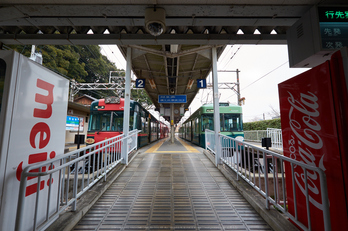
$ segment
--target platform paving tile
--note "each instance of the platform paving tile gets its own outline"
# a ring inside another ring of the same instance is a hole
[[[271,230],[267,223],[258,215],[238,192],[229,183],[208,159],[201,153],[182,153],[178,154],[156,153],[140,153],[113,184],[75,227],[74,230],[184,230],[267,230]]]

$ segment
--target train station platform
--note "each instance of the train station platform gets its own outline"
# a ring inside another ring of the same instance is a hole
[[[169,138],[159,141],[139,150],[130,163],[115,179],[110,182],[108,187],[93,206],[89,202],[89,198],[85,199],[85,206],[89,206],[88,212],[82,208],[75,212],[70,212],[71,216],[77,215],[81,218],[70,218],[65,214],[65,221],[56,222],[47,230],[274,230],[269,225],[242,195],[240,188],[236,189],[230,182],[203,152],[205,150],[186,142],[176,136],[175,143],[171,143]],[[98,187],[92,191],[93,197],[101,191]],[[74,222],[77,224],[69,228],[69,222]],[[283,230],[289,230],[285,226]]]

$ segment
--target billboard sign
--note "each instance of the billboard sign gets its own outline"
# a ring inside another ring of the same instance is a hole
[[[71,116],[67,116],[66,119],[66,130],[71,131],[78,131],[78,127],[80,132],[83,132],[84,126],[84,118],[82,117]]]
[[[21,174],[24,168],[30,165],[52,159],[64,153],[66,116],[68,97],[68,87],[69,81],[64,78],[21,55],[12,51],[0,52],[0,59],[3,59],[7,65],[7,70],[5,83],[7,91],[3,98],[3,102],[8,101],[2,109],[3,122],[6,126],[1,132],[1,174],[0,179],[1,199],[0,222],[0,230],[14,230]],[[38,203],[38,209],[37,224],[41,223],[45,220],[46,210],[49,206],[51,214],[57,209],[58,191],[58,184],[59,180],[58,173],[52,175],[51,195],[49,203],[47,200],[49,189],[49,176],[41,177],[40,183],[36,177],[29,178],[25,192],[26,198],[24,208],[27,214],[24,222],[25,226],[23,230],[33,230],[33,225],[36,197],[38,190],[40,191],[40,199]],[[53,167],[59,165],[59,162],[55,162]],[[48,169],[49,165],[42,170]]]
[[[342,167],[342,155],[339,143],[339,134],[337,128],[337,121],[334,103],[334,94],[332,90],[332,79],[337,77],[331,75],[330,65],[328,61],[278,85],[279,91],[284,155],[291,158],[307,164],[321,168],[326,173],[330,207],[330,211],[332,230],[348,230],[346,199],[344,187],[344,179]],[[292,174],[290,164],[285,165],[286,175],[286,186],[289,212],[295,216],[294,199],[292,180],[294,180],[295,189],[297,201],[297,211],[298,219],[306,225],[308,216],[306,207],[304,170],[299,166],[294,166],[294,179],[292,179]],[[316,172],[307,171],[307,176],[312,230],[323,230],[323,210],[321,198],[320,182],[319,177]]]

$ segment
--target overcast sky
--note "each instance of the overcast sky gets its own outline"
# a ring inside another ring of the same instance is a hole
[[[241,97],[245,97],[245,105],[243,105],[243,119],[245,123],[259,119],[271,119],[272,108],[279,112],[278,84],[307,70],[306,68],[289,68],[287,46],[283,45],[228,45],[218,61],[218,70],[239,70],[240,87],[241,91]],[[126,69],[126,62],[116,46],[107,45],[102,47],[101,53],[105,55],[116,64],[117,68]],[[209,94],[208,101],[212,102],[212,90],[207,89],[200,90],[190,107],[192,113],[207,101],[207,96]],[[237,95],[231,90],[219,90],[220,96],[220,102],[229,102],[237,105]],[[236,72],[230,73],[218,72],[218,79],[219,83],[236,83]],[[207,81],[211,83],[211,74]]]

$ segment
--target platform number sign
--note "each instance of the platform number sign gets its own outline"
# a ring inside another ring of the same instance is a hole
[[[206,79],[197,79],[197,88],[206,88]]]
[[[136,79],[136,88],[145,88],[145,79]]]

